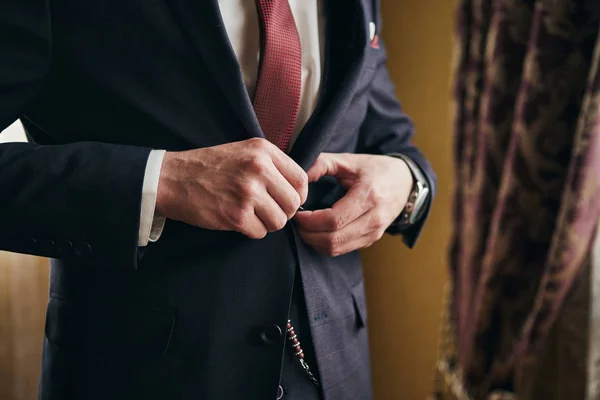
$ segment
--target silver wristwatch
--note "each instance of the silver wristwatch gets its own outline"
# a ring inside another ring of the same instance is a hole
[[[406,204],[399,217],[394,222],[391,227],[393,229],[401,230],[417,222],[423,215],[426,209],[426,205],[429,197],[430,190],[427,179],[422,172],[419,166],[410,158],[402,154],[390,154],[388,155],[402,159],[408,166],[413,177],[413,187]]]

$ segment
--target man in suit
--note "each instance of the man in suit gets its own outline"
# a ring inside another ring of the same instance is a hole
[[[436,181],[428,162],[410,142],[414,129],[397,102],[386,66],[386,54],[379,36],[380,18],[377,0],[106,0],[89,2],[70,0],[5,0],[0,10],[0,131],[19,117],[31,142],[0,145],[0,249],[53,258],[40,387],[40,399],[324,399],[328,400],[371,399],[371,393],[362,268],[358,251],[379,239],[385,231],[401,235],[412,247],[428,213]]]

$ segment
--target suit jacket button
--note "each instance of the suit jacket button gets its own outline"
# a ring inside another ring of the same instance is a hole
[[[283,333],[282,328],[275,324],[269,324],[264,326],[260,334],[260,337],[263,344],[268,345],[274,345],[282,343]]]
[[[56,251],[56,244],[54,240],[48,239],[43,239],[38,241],[38,247],[43,255],[47,255],[49,256],[55,253]]]
[[[68,256],[72,254],[73,250],[73,244],[71,241],[67,240],[63,240],[58,243],[57,248],[58,246],[58,251],[61,256]]]
[[[86,256],[90,254],[92,250],[90,244],[86,242],[80,242],[75,245],[75,252],[78,256],[82,257]]]

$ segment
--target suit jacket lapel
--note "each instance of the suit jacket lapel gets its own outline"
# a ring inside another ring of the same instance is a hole
[[[321,91],[321,97],[315,111],[300,134],[291,151],[291,157],[301,166],[305,169],[310,168],[318,156],[329,142],[335,126],[339,119],[343,118],[359,80],[365,58],[368,34],[368,28],[364,8],[361,0],[344,1],[332,0],[325,0],[326,25],[326,40],[325,63]]]
[[[320,100],[317,108],[298,137],[290,155],[298,164],[307,170],[311,166],[330,140],[334,127],[340,118],[343,118],[359,80],[363,64],[368,35],[368,27],[362,0],[354,0],[341,2],[337,0],[323,0],[325,4],[326,24],[326,41],[325,64]],[[168,0],[188,42],[195,48],[227,99],[232,109],[247,130],[249,137],[264,137],[242,78],[238,62],[231,46],[221,15],[217,0]]]
[[[169,0],[171,7],[183,30],[186,38],[199,54],[230,104],[233,110],[249,133],[249,137],[264,137],[242,78],[238,62],[231,46],[221,15],[217,0]]]

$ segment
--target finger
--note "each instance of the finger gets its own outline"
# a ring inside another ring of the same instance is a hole
[[[301,203],[302,205],[306,201],[308,194],[308,178],[306,172],[293,160],[286,154],[276,147],[273,146],[272,160],[276,168],[296,191],[300,197]]]
[[[380,237],[376,232],[372,232],[362,235],[351,236],[345,239],[338,239],[333,235],[337,235],[334,233],[329,233],[321,232],[317,233],[298,230],[298,232],[302,240],[319,252],[326,255],[334,257],[346,254],[353,251],[362,249],[370,246]]]
[[[309,182],[316,182],[321,178],[325,176],[336,176],[338,172],[340,165],[339,158],[335,154],[331,153],[321,153],[315,162],[307,172]]]
[[[344,244],[333,256],[338,256],[346,254],[355,251],[364,249],[369,247],[375,243],[381,236],[377,237],[379,236],[373,232],[362,236]]]
[[[351,187],[349,191],[337,202],[331,208],[322,210],[298,212],[295,217],[295,221],[305,230],[315,232],[328,232],[339,231],[368,212],[374,206],[370,203],[368,192],[362,185],[358,184]]]
[[[297,230],[302,233],[307,240],[307,242],[313,245],[324,248],[329,248],[333,249],[341,246],[345,243],[352,241],[364,235],[364,233],[360,224],[352,224],[341,230],[335,231],[312,231],[301,228]]]
[[[343,254],[369,246],[381,237],[385,228],[377,212],[374,210],[359,218],[339,231],[333,232],[312,232],[299,228],[298,231],[301,238],[308,244],[322,253],[334,256]]]
[[[324,176],[328,174],[327,173],[333,166],[329,167],[332,163],[330,160],[329,154],[323,153],[319,155],[319,156],[313,165],[307,170],[308,181],[312,183],[317,181]]]
[[[268,194],[274,201],[287,217],[286,222],[295,215],[302,203],[302,199],[296,190],[274,166],[271,171],[265,176],[266,181],[265,185]]]
[[[286,214],[280,207],[274,199],[272,198],[265,192],[266,194],[256,201],[254,208],[255,214],[260,220],[269,232],[273,232],[278,231],[284,228],[288,221],[288,218]]]
[[[344,180],[355,173],[351,160],[345,154],[321,153],[313,165],[307,172],[309,182],[315,182],[325,176],[333,176]]]
[[[249,238],[257,240],[265,237],[268,232],[267,228],[261,220],[256,214],[252,213],[252,214],[245,218],[243,223],[240,227],[238,231]]]

